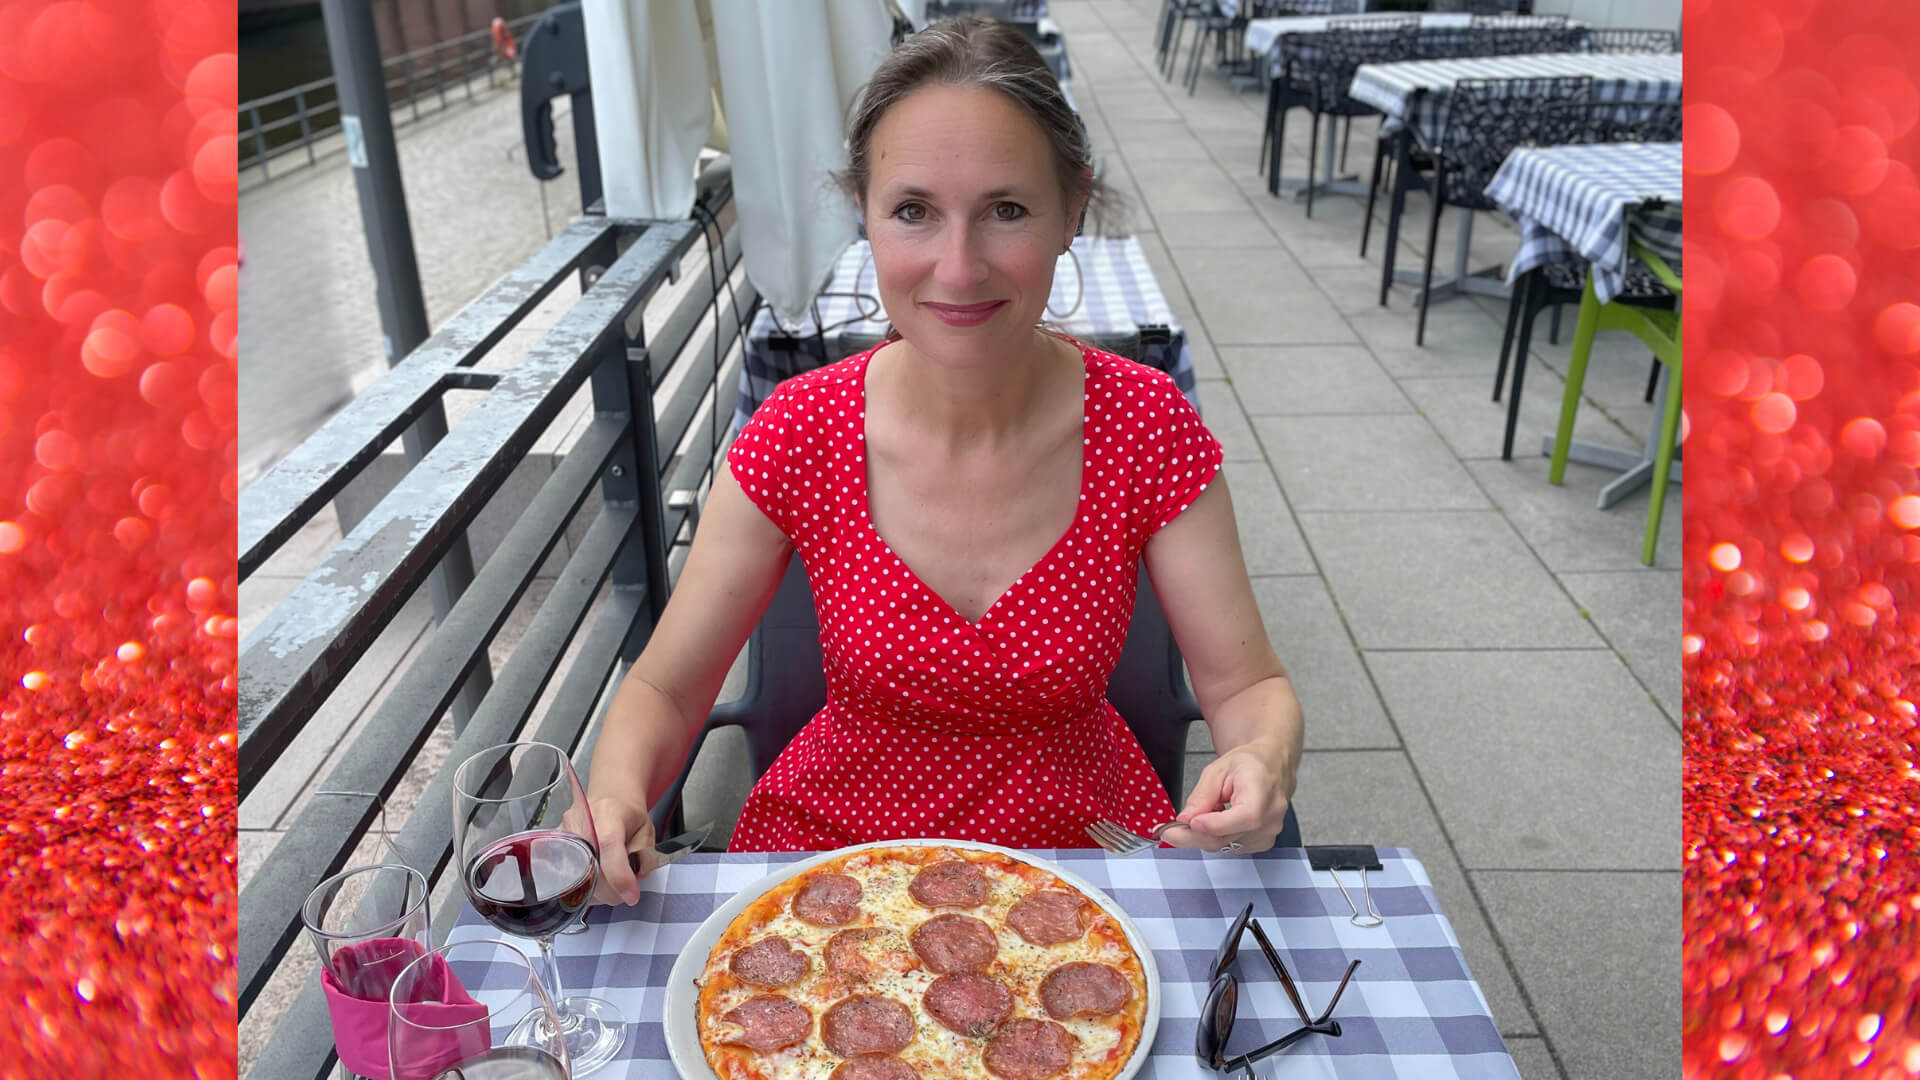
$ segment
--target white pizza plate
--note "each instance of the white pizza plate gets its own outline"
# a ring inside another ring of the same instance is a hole
[[[773,887],[812,868],[852,853],[873,848],[905,846],[936,846],[996,852],[1052,873],[1077,889],[1115,919],[1122,928],[1142,966],[1147,992],[1142,1032],[1133,1053],[1115,1079],[1128,1080],[1142,1068],[1156,1035],[1160,1011],[1160,981],[1151,948],[1135,923],[1107,895],[1081,877],[1049,861],[1016,850],[985,843],[960,840],[912,839],[875,842],[833,850],[792,864],[762,878],[719,907],[695,931],[679,955],[669,977],[664,996],[664,1037],[671,1059],[680,1075],[688,1080],[719,1080],[703,1054],[697,1030],[697,978],[703,973],[711,950],[737,915]]]

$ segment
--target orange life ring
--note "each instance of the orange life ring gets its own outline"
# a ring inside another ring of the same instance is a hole
[[[517,44],[505,19],[501,17],[495,17],[491,23],[491,31],[494,47],[501,57],[510,61],[517,58]]]

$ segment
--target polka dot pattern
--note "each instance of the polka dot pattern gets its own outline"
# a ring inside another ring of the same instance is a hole
[[[1086,369],[1082,482],[1078,515],[1054,546],[972,623],[962,617],[888,547],[867,516],[865,376],[872,350],[785,381],[761,406],[729,451],[727,464],[749,497],[791,540],[809,577],[821,629],[828,701],[754,786],[733,836],[731,850],[812,850],[915,836],[967,839],[1020,847],[1084,847],[1086,822],[1102,816],[1144,832],[1174,811],[1137,741],[1103,694],[1130,627],[1141,551],[1155,532],[1186,509],[1219,470],[1222,449],[1168,375],[1131,361],[1081,346]]]

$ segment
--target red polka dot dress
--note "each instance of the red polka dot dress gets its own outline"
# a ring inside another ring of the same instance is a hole
[[[880,840],[925,837],[968,839],[1018,847],[1087,847],[1084,824],[1102,816],[1143,832],[1174,815],[1166,793],[1129,728],[1103,695],[1131,623],[1141,551],[1155,532],[1185,509],[1218,471],[1222,449],[1166,373],[1082,346],[1086,368],[1082,483],[1078,516],[1054,546],[973,622],[966,621],[891,551],[867,517],[864,378],[872,350],[787,380],[763,403],[728,452],[729,468],[747,494],[791,540],[809,578],[821,629],[828,701],[755,784],[732,836],[731,850],[816,850]]]

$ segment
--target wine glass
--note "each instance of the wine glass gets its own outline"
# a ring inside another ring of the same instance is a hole
[[[600,998],[564,995],[553,951],[553,939],[591,900],[598,868],[593,826],[584,790],[566,753],[551,744],[519,741],[485,748],[463,762],[454,776],[454,837],[464,889],[475,910],[502,933],[533,939],[541,949],[545,988],[554,1006],[575,1076],[583,1076],[613,1059],[626,1037],[626,1022],[615,1007]],[[530,1029],[515,1035],[522,1045],[539,1035]]]
[[[302,905],[302,921],[319,952],[323,965],[347,996],[378,1002],[387,998],[393,979],[426,951],[431,942],[427,897],[430,890],[423,876],[409,867],[389,862],[347,869],[319,883]]]
[[[569,1059],[561,1022],[526,955],[509,943],[496,940],[469,940],[449,944],[422,955],[397,975],[389,997],[387,1048],[391,1080],[570,1080]]]

